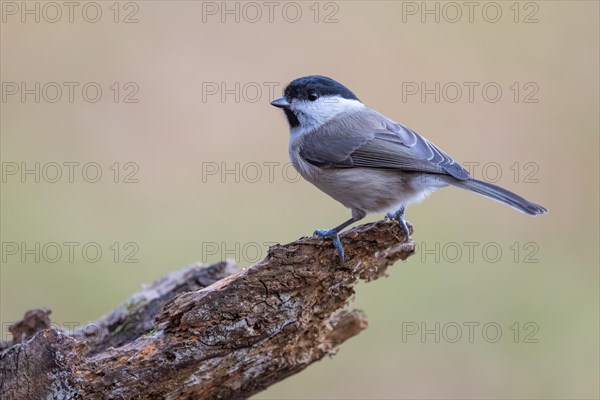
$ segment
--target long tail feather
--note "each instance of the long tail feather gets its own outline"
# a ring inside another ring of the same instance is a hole
[[[508,205],[517,210],[532,215],[543,214],[547,212],[546,208],[531,202],[507,190],[495,185],[485,182],[473,179],[465,180],[459,180],[453,179],[448,181],[448,183],[461,188],[466,189]]]

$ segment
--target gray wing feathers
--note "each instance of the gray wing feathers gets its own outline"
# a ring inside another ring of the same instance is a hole
[[[373,135],[368,132],[364,133],[358,130],[350,129],[350,126],[339,126],[339,124],[335,126],[321,126],[319,135],[309,134],[302,138],[300,149],[300,156],[312,164],[321,167],[350,167],[354,166],[352,156],[355,152],[373,138]]]
[[[410,148],[415,158],[421,162],[421,168],[423,163],[427,163],[436,166],[438,173],[445,173],[450,175],[457,179],[465,180],[469,178],[468,172],[458,163],[448,155],[426,139],[410,129],[392,121],[385,126],[388,130],[395,133],[401,143]]]
[[[398,169],[406,171],[446,174],[460,180],[469,179],[468,172],[446,154],[424,138],[408,128],[394,122],[371,110],[366,110],[359,113],[332,121],[320,127],[318,135],[308,134],[304,137],[301,144],[300,155],[311,164],[321,167],[333,167],[342,168],[357,167]]]

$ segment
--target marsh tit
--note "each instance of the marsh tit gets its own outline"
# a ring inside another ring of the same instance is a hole
[[[386,213],[387,217],[398,221],[408,239],[409,231],[404,219],[405,208],[408,204],[418,202],[437,189],[450,185],[469,190],[508,205],[521,212],[533,215],[546,213],[546,209],[496,185],[473,179],[463,167],[436,146],[410,129],[365,106],[348,88],[328,77],[315,75],[299,78],[286,85],[283,97],[274,100],[270,104],[283,110],[290,127],[289,154],[293,165],[302,177],[351,210],[352,217],[335,228],[315,231],[316,236],[331,238],[343,264],[344,252],[338,234],[348,226],[362,219],[369,213]]]

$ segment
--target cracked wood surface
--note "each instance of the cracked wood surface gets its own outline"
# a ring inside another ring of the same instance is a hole
[[[367,328],[367,318],[361,311],[342,310],[354,294],[354,285],[361,279],[368,281],[384,276],[388,266],[413,254],[414,243],[405,237],[396,222],[381,221],[357,227],[341,235],[347,260],[340,266],[331,241],[318,238],[303,238],[289,244],[272,246],[264,260],[240,271],[230,261],[207,265],[194,264],[167,275],[133,295],[124,303],[94,323],[95,329],[81,329],[69,335],[51,326],[47,310],[29,310],[24,319],[10,328],[14,338],[11,342],[0,343],[0,388],[3,399],[246,399],[273,384],[301,371],[312,363],[335,351],[337,346]]]

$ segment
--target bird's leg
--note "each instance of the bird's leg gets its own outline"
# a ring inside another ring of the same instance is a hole
[[[392,213],[390,213],[386,214],[386,217],[390,219],[395,220],[399,223],[407,238],[411,237],[410,236],[410,233],[407,225],[404,218],[405,207],[401,206],[398,210]]]
[[[340,259],[340,264],[343,264],[345,259],[344,250],[339,237],[339,233],[345,228],[353,223],[358,221],[365,217],[366,213],[360,210],[352,210],[352,217],[346,221],[334,228],[330,229],[320,230],[316,230],[313,234],[317,236],[331,239],[333,244],[337,251]]]

